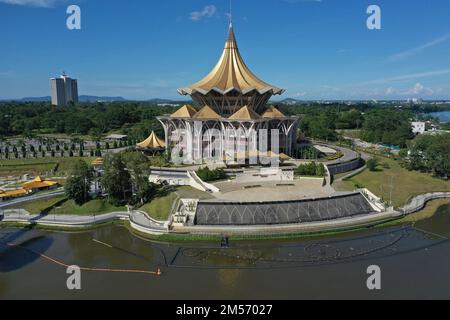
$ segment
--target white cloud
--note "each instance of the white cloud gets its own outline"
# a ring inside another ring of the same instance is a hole
[[[61,0],[0,0],[0,3],[4,3],[6,4],[22,6],[37,7],[48,8],[53,7],[56,3],[60,1]]]
[[[422,84],[420,83],[416,83],[412,88],[406,89],[398,89],[391,87],[390,87],[386,90],[385,94],[389,96],[403,96],[407,97],[414,96],[428,96],[432,95],[437,92],[433,89],[426,87]],[[438,90],[441,91],[443,90]]]
[[[413,88],[412,88],[406,92],[406,94],[411,95],[430,95],[434,93],[435,92],[431,89],[426,87],[420,83],[416,83]]]
[[[217,12],[217,8],[213,5],[207,5],[200,11],[195,11],[190,13],[190,19],[194,21],[198,21],[204,18],[210,18],[214,16]]]
[[[450,34],[448,34],[444,36],[436,39],[420,46],[401,52],[393,55],[388,58],[388,61],[392,62],[401,60],[408,57],[416,55],[428,49],[438,45],[449,40],[450,40]]]
[[[390,88],[386,89],[386,93],[384,94],[388,95],[392,95],[396,94],[396,89],[392,88],[394,87],[388,87]]]

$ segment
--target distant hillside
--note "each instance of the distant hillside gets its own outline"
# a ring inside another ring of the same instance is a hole
[[[47,96],[43,97],[27,97],[20,99],[18,99],[18,101],[29,102],[42,102],[51,101],[51,97],[50,96]]]
[[[82,95],[78,97],[80,102],[110,102],[133,101],[143,101],[145,100],[130,100],[120,96],[115,97],[105,96],[100,96]],[[31,102],[51,102],[51,96],[45,96],[43,97],[26,97],[19,99],[0,99],[0,101],[8,101]],[[145,101],[153,104],[186,104],[186,103],[190,104],[193,102],[190,100],[185,101],[157,98],[153,98],[155,99],[150,99]]]
[[[122,101],[126,101],[128,100],[124,98],[119,96],[120,97],[96,96],[81,95],[80,97],[79,95],[79,101],[82,102],[107,102]]]
[[[103,102],[122,101],[127,101],[125,98],[121,97],[116,97],[98,96],[94,96],[83,95],[79,96],[79,101],[82,102]],[[18,101],[29,102],[42,102],[51,101],[51,97],[50,96],[47,96],[43,97],[27,97],[20,99],[18,99]]]

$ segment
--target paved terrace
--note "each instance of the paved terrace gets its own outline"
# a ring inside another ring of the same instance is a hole
[[[323,186],[323,179],[316,179],[302,178],[294,181],[276,181],[243,183],[227,182],[215,183],[214,185],[220,189],[220,192],[212,194],[219,200],[237,202],[281,201],[304,200],[302,199],[325,197],[341,194],[337,192],[329,185]]]

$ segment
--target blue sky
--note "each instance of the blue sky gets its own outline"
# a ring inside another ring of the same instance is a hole
[[[0,99],[49,95],[49,78],[60,74],[62,70],[79,79],[79,94],[117,96],[133,99],[168,98],[181,98],[175,90],[197,81],[207,74],[220,57],[227,31],[229,5],[228,0],[80,0],[0,0]],[[246,63],[260,77],[266,81],[287,89],[284,97],[303,99],[403,99],[407,98],[450,99],[450,1],[446,0],[254,0],[233,0],[233,19],[239,47]],[[69,4],[78,4],[82,11],[82,30],[72,32],[66,28],[66,9]],[[382,30],[367,30],[367,7],[372,4],[380,5],[382,12]]]

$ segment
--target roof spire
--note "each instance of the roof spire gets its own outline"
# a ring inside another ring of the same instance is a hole
[[[228,48],[234,49],[232,48],[237,48],[236,38],[235,38],[232,21],[231,14],[230,15],[230,21],[229,28],[225,49],[230,49]],[[231,4],[231,1],[230,2]]]
[[[232,0],[229,0],[229,10],[230,8],[229,15],[229,23],[231,29],[232,27],[233,22],[232,19]]]

